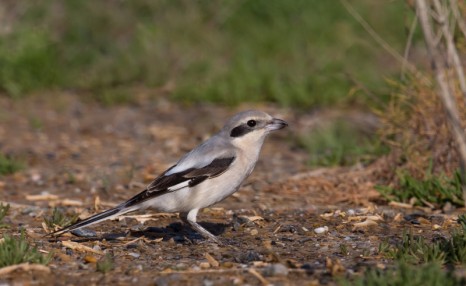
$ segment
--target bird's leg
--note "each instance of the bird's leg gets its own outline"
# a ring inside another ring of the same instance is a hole
[[[214,235],[208,231],[199,224],[196,221],[196,217],[199,210],[200,209],[194,209],[186,213],[180,213],[180,217],[182,221],[190,225],[191,227],[205,238],[210,240],[218,244],[222,244],[222,243],[219,238],[218,238]]]

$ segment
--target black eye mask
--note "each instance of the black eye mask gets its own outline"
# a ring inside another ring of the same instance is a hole
[[[232,129],[230,133],[230,137],[240,137],[246,134],[255,130],[258,122],[255,120],[249,120],[247,123],[243,124],[240,125]]]

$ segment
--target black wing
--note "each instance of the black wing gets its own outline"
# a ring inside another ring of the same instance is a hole
[[[225,172],[235,159],[235,157],[230,157],[226,158],[214,159],[210,164],[200,168],[190,168],[180,172],[168,175],[164,175],[176,165],[170,168],[148,185],[146,189],[123,204],[124,207],[129,207],[155,197],[181,189],[187,186],[192,187],[199,184],[207,179],[215,177]],[[183,185],[178,188],[172,188],[184,182],[188,185]]]

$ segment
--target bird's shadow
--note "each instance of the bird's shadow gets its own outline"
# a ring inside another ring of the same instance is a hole
[[[148,239],[154,239],[152,240],[163,238],[163,241],[168,241],[172,239],[177,243],[181,243],[192,242],[206,239],[188,225],[180,222],[176,222],[172,223],[165,227],[147,227],[146,229],[139,231],[131,231],[131,236],[137,237],[144,236]],[[211,233],[216,236],[222,235],[225,231],[225,229],[230,225],[221,223],[201,222],[201,226],[203,227]]]
[[[180,222],[175,222],[163,227],[149,227],[139,230],[130,230],[126,232],[108,232],[96,237],[78,237],[71,240],[77,242],[98,241],[102,240],[111,241],[120,241],[124,238],[138,238],[143,236],[149,240],[156,240],[169,241],[173,239],[174,243],[185,244],[191,244],[193,243],[207,240],[194,230],[188,225]],[[226,229],[230,224],[221,223],[201,222],[200,225],[216,236],[218,236],[224,233]]]

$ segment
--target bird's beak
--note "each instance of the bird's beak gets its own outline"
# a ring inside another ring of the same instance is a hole
[[[288,123],[283,120],[275,118],[274,118],[266,125],[266,129],[270,131],[278,130],[283,128],[289,125],[288,124]]]

